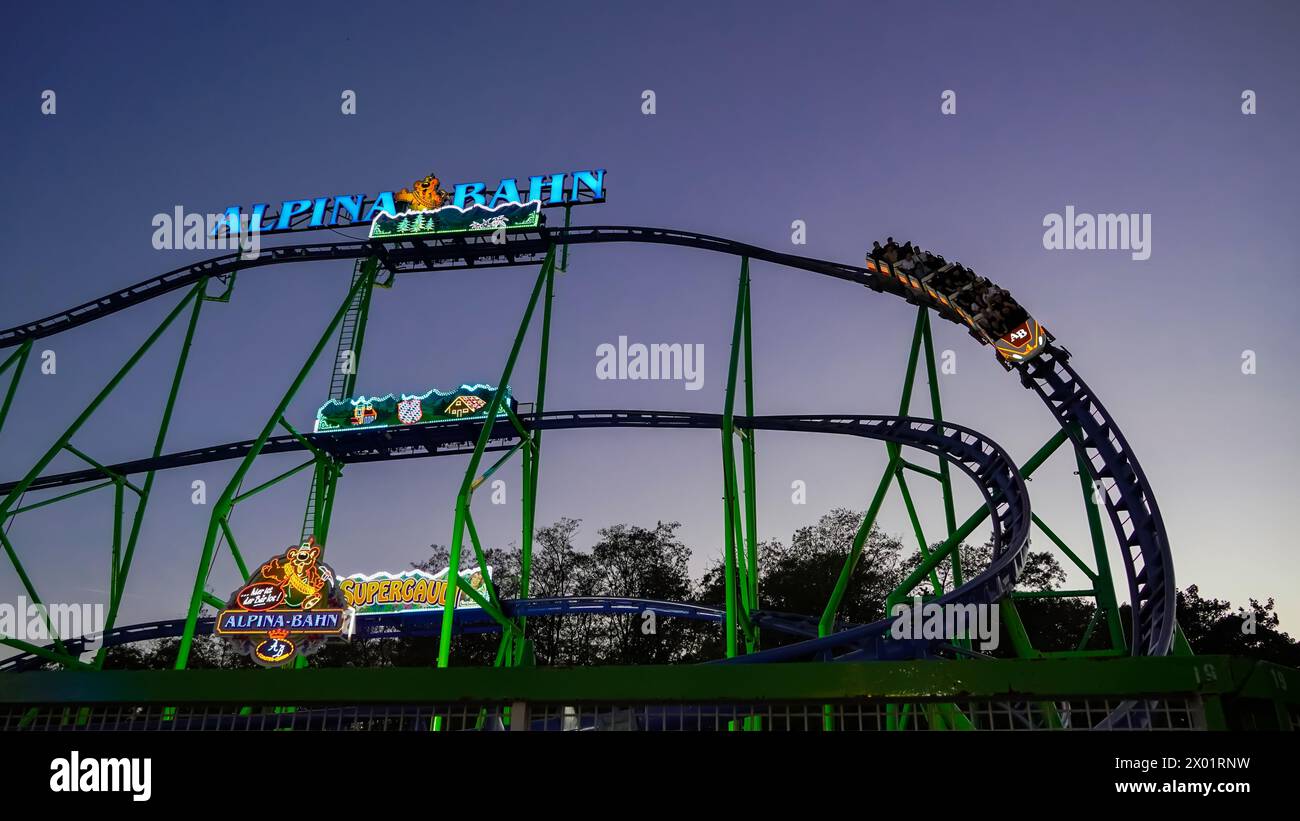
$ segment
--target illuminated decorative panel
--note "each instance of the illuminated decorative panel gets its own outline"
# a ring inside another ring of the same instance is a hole
[[[415,569],[396,574],[381,572],[368,575],[352,574],[339,580],[339,586],[347,606],[353,608],[357,615],[403,612],[439,611],[444,609],[448,584],[449,567],[435,573]],[[460,571],[461,580],[486,600],[488,598],[487,581],[491,575],[491,567],[487,567],[487,579],[476,569]],[[477,608],[478,604],[461,590],[456,601],[456,608]]]
[[[475,204],[465,208],[449,205],[430,210],[414,210],[393,215],[383,211],[374,217],[369,235],[371,239],[397,239],[420,236],[495,230],[503,228],[507,230],[538,227],[541,220],[541,200],[534,200],[526,203],[508,202],[491,209],[485,205]]]
[[[487,408],[496,390],[495,386],[477,384],[472,386],[464,384],[454,391],[444,392],[432,389],[421,395],[391,394],[381,397],[360,397],[353,399],[329,400],[318,410],[314,428],[316,433],[441,423],[485,417]],[[508,385],[503,392],[503,403],[497,414],[497,418],[507,418],[506,406],[513,401]]]

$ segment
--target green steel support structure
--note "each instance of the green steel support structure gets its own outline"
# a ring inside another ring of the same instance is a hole
[[[229,516],[236,502],[266,489],[318,462],[318,456],[282,474],[246,493],[240,494],[239,489],[266,442],[278,427],[285,427],[292,431],[285,417],[287,409],[357,296],[373,287],[378,267],[378,259],[370,258],[365,262],[362,276],[355,279],[345,299],[334,315],[301,368],[232,477],[213,508],[198,567],[175,665],[176,670],[185,669],[193,643],[199,611],[204,603],[213,603],[204,589],[211,568],[219,535],[224,535],[243,578],[248,576],[247,566],[233,538],[229,523]]]
[[[536,430],[521,439],[522,515],[521,562],[519,598],[529,598],[542,439],[542,431]],[[543,265],[546,277],[537,383],[534,399],[534,413],[544,414],[548,371],[548,366],[556,267],[552,259],[549,266]],[[532,661],[531,644],[526,635],[526,618],[520,618],[517,634],[503,633],[502,650],[498,657],[505,666],[525,664]],[[567,271],[568,244],[563,245],[563,271]],[[566,208],[566,226],[568,225],[570,209]]]
[[[149,470],[143,483],[141,497],[135,511],[125,551],[121,558],[120,567],[115,567],[115,584],[110,587],[110,603],[105,625],[105,631],[113,629],[125,589],[125,581],[130,569],[143,523],[146,506],[151,493],[156,472]],[[152,453],[153,458],[159,457],[162,453],[192,345],[202,306],[207,299],[200,291],[200,297],[194,300],[194,304],[176,367]],[[101,646],[94,659],[95,667],[102,667],[107,648]],[[120,524],[121,489],[121,483],[117,489],[118,520]],[[120,534],[120,525],[116,533]],[[205,288],[207,283],[200,283]]]
[[[742,346],[746,349],[746,404],[752,414],[752,369],[750,362],[749,258],[743,256],[733,326],[721,435],[723,461],[725,625],[726,656],[730,658],[738,655],[737,626],[743,634],[747,653],[756,650],[757,637],[749,617],[757,605],[757,567],[751,565],[750,557],[756,555],[756,547],[745,540],[754,540],[754,518],[750,513],[753,496],[749,491],[753,484],[753,431],[737,430],[734,423],[736,392]],[[737,435],[741,436],[744,459],[745,513],[742,517],[734,444]]]
[[[460,584],[460,556],[467,527],[491,596],[495,599],[495,587],[487,573],[481,548],[474,533],[470,505],[474,491],[487,478],[478,474],[479,465],[492,433],[492,423],[502,406],[505,389],[508,385],[534,313],[544,291],[548,297],[545,302],[544,336],[549,333],[550,297],[552,293],[556,263],[556,247],[551,245],[539,272],[495,392],[485,411],[485,420],[455,502],[452,540],[449,552],[448,584],[440,633],[437,667],[449,667],[452,634],[458,593],[463,592],[495,619],[503,628],[503,642],[523,639],[522,626],[506,617],[498,609],[467,586]],[[534,438],[524,437],[521,441],[525,443],[519,450],[535,449],[527,468],[523,498],[527,499],[526,522],[533,514],[535,503],[535,480],[538,461]],[[527,564],[531,564],[531,524],[523,547],[527,552]],[[539,381],[545,377],[546,339],[542,349],[543,365],[539,373]],[[539,384],[539,398],[544,395]]]
[[[522,463],[520,598],[529,597],[536,524],[542,433],[528,430],[503,398],[538,306],[542,306],[541,339],[534,411],[544,413],[556,272],[567,269],[567,247],[551,246],[539,271],[455,501],[447,595],[435,666],[449,667],[457,599],[464,594],[502,626],[502,637],[495,667],[528,667],[533,661],[524,618],[510,619],[503,610],[470,509],[474,491],[518,452]],[[249,571],[232,532],[230,517],[235,505],[311,468],[312,479],[302,531],[326,545],[342,465],[295,430],[284,414],[333,336],[352,366],[331,377],[330,399],[353,395],[380,263],[373,257],[357,263],[348,293],[212,509],[174,667],[186,669],[202,605],[221,607],[225,603],[204,589],[222,540],[244,578]],[[72,438],[187,307],[190,314],[151,454],[157,459],[163,452],[204,301],[229,301],[235,281],[231,274],[223,294],[209,297],[206,278],[196,283],[73,422],[0,503],[0,542],[32,602],[42,602],[8,535],[15,516],[111,486],[115,495],[109,571],[108,630],[115,624],[156,477],[151,470],[137,486],[73,446]],[[743,381],[745,416],[755,415],[749,257],[742,257],[734,314],[722,424],[725,615],[725,654],[729,658],[759,650],[760,637],[752,616],[759,608],[760,578],[757,531],[756,432],[735,419],[739,387]],[[1089,580],[1086,588],[1070,590],[1018,591],[999,605],[1015,652],[1024,660],[1125,655],[1126,649],[1100,512],[1082,454],[1076,452],[1076,463],[1093,552],[1091,566],[1037,515],[1033,525]],[[989,515],[984,507],[957,524],[950,468],[944,459],[933,469],[904,459],[900,445],[886,444],[888,460],[818,623],[819,636],[837,630],[839,610],[891,485],[897,485],[922,560],[886,601],[887,614],[927,582],[932,596],[943,593],[946,579],[954,588],[964,580],[959,546]],[[1016,608],[1017,600],[1088,596],[1097,604],[1092,620],[1074,650],[1048,651],[1035,649]],[[899,415],[910,415],[915,382],[923,356],[929,391],[929,416],[939,424],[944,420],[929,309],[918,308],[899,406]],[[101,483],[24,505],[25,492],[62,452],[80,459],[105,476]],[[276,428],[283,428],[309,451],[311,458],[243,492],[243,483]],[[921,721],[948,729],[973,725],[953,703],[919,701],[891,705],[890,728]],[[942,492],[945,538],[933,547],[927,542],[907,472],[938,482]],[[0,637],[0,642],[71,668],[102,668],[106,653],[102,646],[89,665],[69,653],[61,639],[54,635],[52,649]],[[33,346],[29,340],[0,363],[0,377],[13,370],[0,398],[0,430],[5,423]],[[509,417],[521,440],[486,470],[479,471],[499,413]],[[462,584],[460,570],[466,532],[487,585],[486,597]],[[1069,437],[1060,430],[1020,467],[1027,480]],[[129,528],[124,528],[127,490],[137,499]],[[1090,646],[1103,624],[1107,647]],[[744,729],[759,729],[758,722],[745,719]],[[1180,634],[1179,651],[1190,652]],[[735,443],[740,440],[739,470]]]
[[[0,365],[0,376],[4,375],[6,371],[12,368],[13,372],[9,380],[9,384],[0,403],[0,433],[2,431],[33,345],[32,340],[28,341],[17,347]]]
[[[1080,591],[1038,591],[1019,593],[1002,603],[1001,612],[1017,655],[1024,657],[1090,655],[1123,655],[1126,651],[1099,512],[1081,455],[1076,455],[1096,567],[1090,568],[1035,515],[1034,524],[1089,578],[1091,589]],[[827,636],[835,630],[838,611],[891,483],[896,483],[916,539],[922,562],[887,600],[886,614],[904,602],[922,582],[929,581],[932,596],[945,592],[939,571],[947,559],[953,588],[963,583],[959,546],[989,514],[985,507],[957,527],[949,464],[943,459],[934,471],[904,460],[899,446],[888,443],[888,464],[876,488],[818,625],[818,635]],[[1015,598],[1059,598],[1090,595],[1096,601],[1096,617],[1106,619],[1111,647],[1101,650],[1086,650],[1092,635],[1091,626],[1075,650],[1043,653],[1034,649],[1015,607]],[[901,417],[909,415],[919,359],[924,356],[930,399],[930,417],[942,424],[943,418],[937,367],[928,308],[918,307],[898,412]],[[905,473],[909,470],[937,481],[941,487],[947,536],[933,551],[927,542]],[[1026,478],[1069,438],[1063,430],[1052,437],[1021,469]],[[970,723],[949,705],[931,705],[926,714],[929,719],[957,729]],[[905,715],[895,707],[891,715],[897,728],[905,727]]]
[[[154,458],[162,453],[194,337],[208,281],[204,277],[187,290],[186,294],[61,435],[0,503],[0,541],[31,601],[38,605],[43,603],[7,532],[18,514],[76,497],[111,485],[114,489],[113,523],[111,529],[109,580],[109,603],[105,630],[112,628],[118,612],[153,486],[154,472],[148,472],[142,485],[136,486],[72,445],[72,438],[115,392],[125,378],[188,306],[191,312],[153,448]],[[57,456],[65,452],[74,455],[104,475],[106,482],[25,506],[20,503],[28,489]],[[62,640],[54,631],[47,613],[42,609],[43,620],[54,644],[54,651],[37,648],[16,639],[0,638],[0,643],[31,652],[67,667],[86,667],[85,663],[70,654]],[[7,358],[0,372],[13,365],[15,373],[0,409],[0,425],[11,406],[18,379],[32,346],[28,342]],[[135,510],[130,530],[123,539],[126,489],[136,496]],[[104,651],[102,647],[91,666],[102,667]]]
[[[962,583],[963,574],[958,547],[988,516],[988,508],[981,508],[958,527],[956,521],[949,465],[943,459],[935,471],[902,459],[900,447],[888,443],[889,462],[853,542],[844,567],[819,625],[819,634],[826,635],[834,629],[837,611],[891,480],[897,483],[923,560],[887,600],[887,613],[905,601],[921,583],[929,581],[932,596],[945,591],[938,572],[947,559],[953,587]],[[1013,598],[1094,597],[1099,618],[1106,618],[1111,647],[1103,650],[1085,651],[1086,639],[1077,650],[1054,652],[1046,655],[1122,655],[1126,650],[1099,511],[1081,455],[1075,453],[1096,568],[1090,567],[1036,515],[1033,523],[1090,580],[1091,588],[1084,590],[1018,592]],[[918,362],[923,354],[930,396],[930,417],[942,424],[943,414],[929,310],[920,306],[917,313],[899,408],[899,416],[909,415]],[[937,481],[942,491],[947,536],[933,551],[926,541],[904,472],[909,470]],[[1012,600],[1007,600],[1002,607],[1018,654],[1025,656],[1040,655],[1029,644]],[[1039,466],[1069,439],[1065,431],[1058,431],[1044,446],[1020,467],[1027,480]]]

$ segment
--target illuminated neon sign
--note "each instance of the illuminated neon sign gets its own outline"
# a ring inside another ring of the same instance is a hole
[[[241,216],[247,220],[248,229],[265,233],[339,226],[346,227],[372,223],[379,214],[399,215],[404,211],[427,211],[450,205],[463,211],[475,211],[477,206],[496,216],[502,216],[496,209],[509,204],[524,206],[537,202],[543,208],[599,203],[605,201],[605,169],[591,169],[568,172],[535,175],[522,179],[504,178],[491,188],[484,181],[454,184],[451,194],[440,191],[438,178],[431,174],[414,184],[412,188],[373,194],[341,194],[303,199],[286,199],[274,210],[269,203],[254,203],[246,213],[240,205],[230,205],[214,232],[223,228],[233,235],[241,230]],[[427,197],[430,190],[439,196]]]
[[[444,234],[503,229],[535,228],[541,223],[541,202],[536,200],[526,203],[504,203],[492,209],[476,204],[464,209],[450,204],[436,209],[404,212],[396,215],[382,212],[375,217],[369,235],[370,239],[390,239],[433,234]]]
[[[331,637],[339,637],[349,628],[351,616],[331,568],[319,560],[321,549],[311,536],[306,541],[269,560],[241,587],[232,594],[225,608],[217,616],[214,631],[262,666],[275,667],[283,665],[299,655],[308,655],[318,649]]]
[[[497,389],[493,385],[477,384],[472,386],[464,384],[454,391],[444,392],[432,389],[420,395],[394,394],[373,398],[361,396],[354,399],[328,400],[317,412],[314,429],[316,433],[441,423],[486,417],[486,409]],[[506,408],[514,409],[514,400],[507,385],[503,390],[503,402],[497,413],[497,418],[508,418]]]
[[[441,611],[445,608],[449,567],[435,573],[415,569],[396,574],[381,572],[368,575],[352,574],[339,580],[339,586],[347,606],[353,608],[358,616],[384,613]],[[491,575],[491,567],[487,567],[487,579],[477,569],[460,571],[462,583],[484,598],[488,599],[487,582]],[[456,608],[478,607],[477,603],[462,590],[458,589]]]

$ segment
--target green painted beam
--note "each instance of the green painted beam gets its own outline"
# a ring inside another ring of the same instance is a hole
[[[5,517],[11,518],[19,514],[33,510],[53,504],[107,487],[118,484],[110,479],[101,483],[37,502],[11,511]]]
[[[0,374],[2,374],[11,366],[15,369],[10,379],[10,383],[0,404],[0,430],[2,430],[13,401],[29,355],[32,348],[33,341],[29,339],[11,354],[0,367]]]
[[[90,665],[80,661],[77,657],[18,639],[0,636],[0,645],[8,646],[37,656],[41,658],[67,666],[79,667],[89,669]]]

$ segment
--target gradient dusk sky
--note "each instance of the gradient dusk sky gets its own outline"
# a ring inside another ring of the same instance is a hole
[[[1283,629],[1300,633],[1300,561],[1293,532],[1298,490],[1297,259],[1300,6],[1290,3],[773,3],[315,3],[309,4],[29,4],[7,10],[3,53],[4,272],[0,277],[0,328],[33,320],[212,254],[152,248],[154,214],[401,187],[433,170],[447,183],[605,167],[608,203],[574,210],[575,223],[683,228],[798,254],[859,264],[874,238],[903,237],[962,261],[1012,291],[1074,353],[1074,363],[1119,422],[1152,483],[1170,534],[1178,583],[1235,603],[1276,597]],[[738,266],[736,258],[677,248],[621,244],[577,247],[557,286],[547,407],[721,411]],[[914,312],[899,300],[842,282],[757,262],[752,268],[756,396],[759,413],[896,413]],[[168,451],[246,439],[260,429],[347,289],[350,262],[258,269],[240,277],[231,303],[205,306]],[[604,525],[679,520],[698,574],[721,553],[720,452],[717,432],[605,430],[547,434],[538,524],[577,516],[584,548]],[[536,271],[532,267],[412,274],[376,294],[357,388],[370,395],[497,380]],[[329,559],[340,572],[400,570],[451,538],[453,501],[466,461],[455,457],[351,466],[342,478]],[[35,344],[57,353],[57,374],[43,376],[34,357],[0,439],[0,481],[20,478],[181,296],[179,292]],[[836,506],[864,509],[886,460],[879,443],[774,432],[758,436],[760,536],[784,538]],[[204,480],[214,501],[238,464],[223,462],[159,474],[120,623],[183,615],[211,508],[190,504],[191,482]],[[112,495],[105,491],[18,517],[9,533],[44,599],[104,601],[110,560]],[[956,352],[957,373],[941,376],[947,418],[988,434],[1022,461],[1054,432],[1049,412],[959,327],[936,323],[936,348]],[[183,328],[174,328],[74,442],[104,464],[148,455]],[[690,392],[679,382],[597,380],[596,348],[619,338],[704,345],[704,389]],[[1043,219],[1070,206],[1081,212],[1150,214],[1152,252],[1045,250]],[[238,507],[232,524],[250,562],[281,551],[299,535],[306,478]],[[1072,460],[1058,456],[1029,485],[1035,510],[1073,545],[1086,550],[1087,531]],[[518,468],[507,467],[508,504],[475,503],[481,536],[494,546],[519,538]],[[306,428],[330,381],[323,362],[289,411]],[[512,383],[520,401],[531,401],[538,344],[533,334]],[[943,517],[937,492],[921,484],[927,536],[938,541]],[[902,537],[911,530],[896,493],[882,510],[882,526]],[[302,459],[291,454],[260,459],[252,480],[266,479]],[[240,582],[226,555],[210,581],[221,598]],[[22,589],[8,562],[0,562],[0,601],[14,601]],[[978,501],[965,479],[958,483],[959,517]],[[339,112],[343,90],[356,91],[357,115]],[[57,92],[57,114],[41,115],[43,90]],[[791,504],[793,481],[807,482],[807,505]],[[956,115],[941,114],[941,94],[956,91]],[[806,223],[806,245],[791,244],[794,220]],[[1257,114],[1242,113],[1245,89],[1256,93]],[[656,113],[642,114],[643,91],[655,91]],[[362,231],[310,234],[323,243]],[[1258,372],[1242,373],[1248,349]]]

